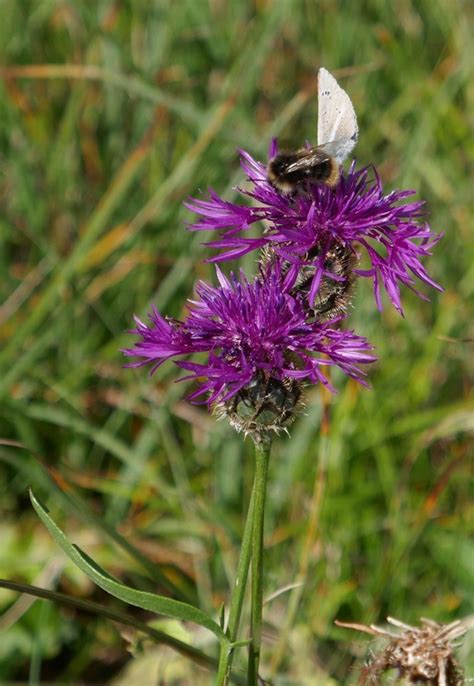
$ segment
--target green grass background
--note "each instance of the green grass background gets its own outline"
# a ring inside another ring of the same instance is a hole
[[[204,263],[206,236],[184,230],[191,218],[181,201],[212,186],[230,200],[241,177],[236,149],[240,145],[263,160],[272,134],[291,147],[316,138],[316,70],[322,65],[332,71],[351,95],[361,125],[357,161],[376,164],[386,188],[416,188],[428,204],[432,229],[446,232],[427,267],[446,290],[426,303],[405,291],[405,320],[389,307],[377,313],[369,284],[359,284],[351,317],[352,325],[376,345],[379,362],[370,372],[370,392],[337,376],[338,395],[327,399],[317,388],[309,394],[307,413],[275,446],[271,462],[266,534],[266,594],[300,583],[265,605],[263,675],[282,685],[354,684],[367,647],[366,637],[334,627],[334,619],[381,623],[388,614],[413,623],[422,615],[445,622],[473,613],[472,507],[474,254],[470,165],[473,159],[473,3],[459,0],[271,1],[184,0],[69,2],[4,0],[1,8],[0,179],[0,438],[20,442],[26,449],[0,445],[0,576],[52,588],[118,608],[122,605],[100,591],[69,564],[32,512],[25,490],[32,484],[76,542],[119,577],[144,589],[167,592],[60,496],[38,465],[37,458],[104,523],[115,527],[212,613],[229,599],[253,468],[252,445],[185,400],[186,386],[173,384],[180,372],[168,363],[150,380],[145,370],[125,370],[119,348],[129,344],[133,312],[143,316],[153,301],[162,312],[179,317],[197,278],[213,278],[213,269]],[[130,655],[126,636],[107,620],[0,591],[0,679],[29,683],[111,683],[125,668],[141,670],[140,677],[125,675],[120,683],[162,684],[211,683],[208,674],[190,676],[186,663],[166,649],[135,646]],[[188,640],[211,653],[214,645],[192,627],[184,628]],[[459,654],[473,677],[472,638],[467,637]],[[330,413],[327,435],[320,437],[323,406]],[[254,270],[254,256],[244,266]]]

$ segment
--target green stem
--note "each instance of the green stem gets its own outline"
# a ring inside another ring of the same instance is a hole
[[[226,644],[221,641],[220,647],[220,651],[218,669],[215,682],[216,686],[220,686],[227,683],[227,675],[229,671],[230,667],[230,663],[231,657],[233,652],[230,647],[230,644]]]
[[[248,509],[237,570],[230,606],[228,626],[228,634],[229,638],[232,643],[237,640],[239,627],[247,580],[252,550],[252,541],[251,536],[253,528],[254,497],[255,491],[255,481],[254,483]]]
[[[263,594],[263,542],[264,518],[268,466],[271,444],[271,438],[266,434],[256,446],[256,464],[254,494],[254,503],[252,537],[252,596],[251,619],[251,641],[249,646],[248,681],[248,686],[258,686],[258,671],[260,656]]]
[[[242,610],[245,594],[252,550],[252,540],[251,536],[253,528],[254,497],[255,491],[255,479],[254,481],[245,524],[237,570],[231,599],[227,632],[231,644],[237,641]],[[222,647],[221,652],[218,674],[216,681],[216,686],[225,686],[229,681],[233,658],[235,650],[230,651],[226,658],[222,654]],[[221,664],[225,658],[225,671],[222,671]]]

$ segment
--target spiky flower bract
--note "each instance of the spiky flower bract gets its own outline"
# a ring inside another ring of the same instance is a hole
[[[358,276],[372,278],[377,307],[382,310],[382,286],[397,310],[402,313],[400,285],[406,286],[424,298],[415,287],[417,279],[441,291],[440,286],[433,281],[420,260],[428,255],[441,236],[432,234],[428,223],[423,219],[423,201],[406,201],[416,192],[412,190],[396,190],[384,195],[382,183],[374,167],[368,167],[357,170],[354,162],[347,173],[342,173],[337,186],[333,189],[325,185],[308,183],[303,191],[285,196],[268,182],[266,166],[255,160],[246,151],[241,151],[241,166],[251,184],[251,189],[237,189],[240,193],[256,202],[258,206],[246,206],[224,200],[211,190],[208,200],[190,199],[186,206],[201,218],[189,228],[193,230],[214,230],[220,233],[219,238],[207,244],[222,251],[210,261],[221,261],[237,258],[251,251],[268,245],[295,270],[311,265],[315,269],[308,295],[310,306],[314,303],[321,281],[327,274],[325,269],[326,255],[337,246],[346,246],[362,259],[364,268],[354,270]],[[259,237],[248,237],[246,232],[258,222],[265,222],[265,229]],[[275,140],[270,148],[270,159],[278,152]]]
[[[357,365],[371,362],[375,359],[370,353],[371,347],[365,339],[348,330],[336,329],[328,323],[319,323],[308,317],[308,311],[301,299],[289,294],[277,263],[264,270],[252,283],[243,275],[227,278],[217,268],[218,286],[212,286],[200,281],[196,288],[198,299],[188,301],[189,313],[182,322],[162,317],[156,309],[152,309],[148,326],[137,318],[134,332],[140,339],[133,348],[122,351],[128,356],[142,358],[127,365],[133,367],[152,364],[152,372],[166,360],[173,359],[178,366],[190,373],[184,378],[199,381],[197,389],[191,393],[190,399],[196,402],[206,402],[210,405],[227,401],[244,388],[248,389],[259,380],[264,380],[267,385],[270,379],[287,385],[296,382],[315,384],[319,382],[334,390],[322,370],[329,366],[336,366],[349,376],[363,383],[365,374]],[[193,353],[208,353],[204,363],[180,359]]]

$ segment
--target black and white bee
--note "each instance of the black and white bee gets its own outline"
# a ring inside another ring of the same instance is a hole
[[[356,145],[358,138],[358,128],[356,115],[351,101],[348,95],[339,85],[334,77],[326,69],[321,68],[318,73],[318,111],[317,146],[301,149],[291,152],[281,152],[271,159],[267,167],[267,178],[272,185],[285,195],[291,194],[305,186],[307,182],[320,183],[333,187],[337,184],[340,174],[340,166]]]

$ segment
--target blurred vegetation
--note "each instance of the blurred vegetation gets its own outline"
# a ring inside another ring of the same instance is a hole
[[[179,317],[196,278],[214,278],[203,236],[184,230],[191,218],[181,202],[212,187],[229,199],[242,179],[236,150],[240,145],[263,160],[272,134],[293,147],[315,137],[317,68],[327,66],[351,95],[360,121],[359,162],[376,164],[386,189],[415,187],[428,204],[433,230],[446,232],[427,268],[446,290],[425,303],[406,291],[404,320],[389,307],[377,313],[369,284],[360,284],[350,322],[376,345],[379,363],[371,372],[371,392],[336,377],[339,393],[331,399],[315,389],[290,438],[277,440],[271,462],[265,561],[267,594],[283,591],[265,607],[263,674],[281,686],[354,684],[368,646],[363,639],[333,625],[334,619],[381,623],[388,614],[413,623],[422,615],[445,622],[472,614],[473,549],[468,545],[473,523],[472,490],[474,290],[473,199],[469,171],[474,155],[470,115],[474,111],[473,2],[457,0],[319,0],[188,0],[120,1],[4,0],[0,25],[1,74],[0,347],[0,576],[100,602],[113,610],[127,609],[95,587],[67,561],[34,514],[25,491],[32,484],[71,536],[113,574],[141,588],[197,599],[204,609],[217,613],[230,594],[253,467],[252,445],[185,400],[186,386],[172,383],[180,373],[170,363],[150,380],[144,370],[125,370],[119,348],[128,343],[133,313],[143,316],[153,301],[161,311]],[[166,648],[149,645],[108,620],[8,591],[0,591],[0,680],[29,683],[199,683],[182,657]],[[193,627],[164,626],[212,654],[213,645]],[[458,653],[473,677],[472,634]],[[114,526],[134,549],[128,552],[106,534]],[[155,573],[137,560],[135,548],[156,564]],[[137,610],[134,617],[147,622],[152,618]],[[54,484],[74,496],[72,504]]]

